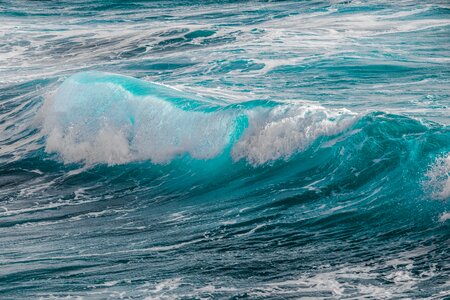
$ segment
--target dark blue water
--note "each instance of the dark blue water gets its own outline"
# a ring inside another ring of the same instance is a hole
[[[450,296],[450,9],[448,1],[317,1],[313,2],[163,1],[0,1],[0,299],[217,299],[405,299],[444,299]]]

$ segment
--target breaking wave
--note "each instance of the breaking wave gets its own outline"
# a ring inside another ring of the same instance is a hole
[[[198,160],[206,160],[214,158],[225,153],[235,161],[243,159],[254,165],[260,165],[282,159],[287,159],[298,152],[304,150],[319,137],[335,135],[349,127],[356,119],[356,114],[345,109],[333,110],[316,105],[300,103],[262,102],[256,101],[238,105],[221,106],[168,87],[124,76],[97,72],[87,72],[74,75],[66,80],[49,100],[44,104],[41,115],[43,119],[43,132],[47,135],[46,150],[50,152],[57,152],[66,162],[105,163],[112,165],[145,160],[149,160],[155,164],[166,163],[178,157],[188,156]]]

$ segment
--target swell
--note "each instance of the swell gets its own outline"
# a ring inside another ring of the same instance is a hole
[[[23,149],[27,154],[4,163],[1,185],[5,188],[4,199],[16,197],[16,209],[30,208],[28,198],[32,195],[39,202],[51,203],[61,197],[70,205],[80,196],[79,186],[93,199],[129,198],[146,199],[151,202],[181,200],[192,202],[219,197],[223,201],[238,201],[248,202],[262,198],[255,210],[280,209],[311,203],[322,204],[328,201],[342,201],[353,207],[378,199],[379,203],[403,203],[417,213],[417,204],[427,203],[427,213],[446,212],[440,205],[423,202],[433,198],[448,199],[448,154],[450,150],[450,128],[438,124],[380,112],[356,114],[344,109],[332,109],[301,102],[278,102],[256,101],[231,105],[219,104],[213,100],[124,76],[94,72],[77,74],[66,80],[52,96],[47,97],[38,115],[38,123],[33,123],[26,132],[30,144]],[[18,135],[21,140],[23,132],[19,131]]]
[[[297,173],[301,170],[321,170],[319,176],[304,175],[303,178],[312,178],[311,182],[332,176],[327,182],[345,182],[337,184],[342,188],[353,185],[393,168],[399,167],[405,172],[416,167],[421,176],[411,175],[415,178],[440,183],[428,185],[434,190],[433,194],[448,197],[445,186],[446,167],[433,167],[441,157],[450,151],[448,127],[429,122],[423,122],[405,117],[379,112],[357,114],[345,109],[330,109],[314,104],[302,102],[251,101],[238,104],[227,105],[165,86],[115,74],[96,72],[84,72],[72,76],[65,80],[53,95],[47,97],[38,115],[39,127],[45,138],[45,152],[54,153],[66,164],[76,163],[91,166],[98,164],[123,165],[149,162],[153,169],[181,168],[210,178],[211,174],[238,173],[244,170],[290,168],[290,164]]]
[[[33,196],[39,203],[52,203],[61,198],[70,206],[86,192],[92,200],[134,198],[152,202],[169,201],[181,198],[192,203],[220,196],[221,201],[240,201],[249,202],[262,198],[255,210],[282,209],[309,203],[340,202],[359,207],[361,202],[402,203],[411,207],[427,203],[427,213],[446,212],[442,205],[427,202],[431,198],[448,199],[450,131],[446,126],[381,112],[356,114],[344,109],[332,109],[301,102],[278,102],[256,101],[231,105],[218,104],[213,100],[124,76],[94,72],[76,74],[66,80],[52,96],[47,97],[38,115],[38,122],[30,124],[27,130],[18,132],[20,139],[25,131],[30,144],[22,150],[28,153],[3,163],[1,185],[5,191],[3,199],[15,198],[15,209],[29,209],[29,197]],[[3,148],[6,156],[14,154]],[[14,216],[11,212],[4,214]]]

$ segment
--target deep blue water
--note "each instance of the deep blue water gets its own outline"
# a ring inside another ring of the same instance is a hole
[[[300,299],[444,299],[450,297],[450,4],[446,1],[251,1],[0,1],[0,299]]]

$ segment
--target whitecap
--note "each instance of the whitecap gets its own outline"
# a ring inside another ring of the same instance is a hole
[[[430,167],[426,174],[427,179],[426,185],[431,191],[432,197],[439,199],[450,199],[450,153],[445,154],[447,155],[439,156]]]

